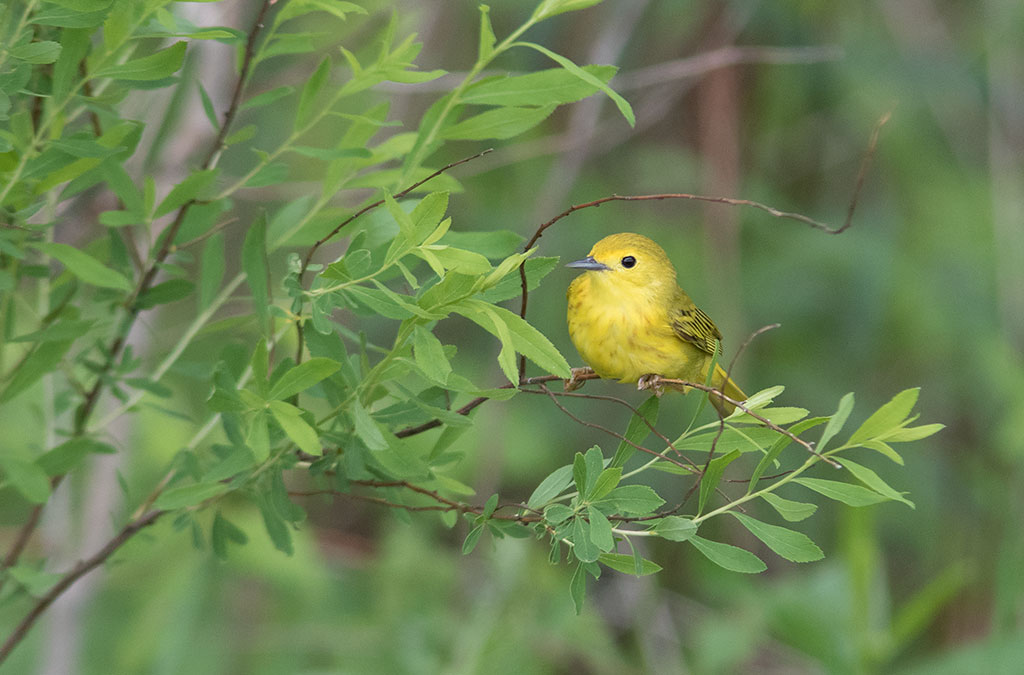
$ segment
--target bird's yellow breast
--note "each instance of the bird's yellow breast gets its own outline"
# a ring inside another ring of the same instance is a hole
[[[601,272],[587,272],[576,278],[568,288],[568,328],[571,339],[585,361],[602,377],[627,382],[634,382],[644,375],[656,374],[671,378],[702,379],[709,359],[698,349],[675,336],[664,298],[641,287],[617,284]]]

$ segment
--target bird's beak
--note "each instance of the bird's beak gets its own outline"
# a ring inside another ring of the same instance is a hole
[[[565,267],[576,268],[585,270],[596,271],[609,270],[611,268],[604,264],[595,260],[593,256],[589,256],[583,259],[568,263]]]

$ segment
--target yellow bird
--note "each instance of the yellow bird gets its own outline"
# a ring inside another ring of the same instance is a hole
[[[571,282],[567,292],[568,305],[567,318],[570,337],[585,362],[602,378],[638,383],[638,389],[652,388],[661,393],[660,377],[704,383],[722,337],[714,323],[677,284],[676,270],[662,248],[649,238],[635,233],[620,233],[606,237],[595,244],[586,258],[569,263],[568,267],[587,270]],[[717,363],[710,384],[732,399],[743,402],[747,397]],[[724,417],[732,413],[734,406],[713,395],[708,398]]]

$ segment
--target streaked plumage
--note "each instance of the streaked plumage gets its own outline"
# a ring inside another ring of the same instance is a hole
[[[714,323],[677,284],[675,268],[661,247],[647,237],[632,233],[621,233],[606,237],[595,244],[587,258],[568,264],[586,271],[574,280],[568,288],[568,326],[571,339],[585,362],[603,378],[645,384],[653,376],[703,383],[722,337]],[[747,397],[727,376],[721,366],[717,366],[711,383],[736,401]],[[726,416],[734,407],[711,396],[711,402]]]

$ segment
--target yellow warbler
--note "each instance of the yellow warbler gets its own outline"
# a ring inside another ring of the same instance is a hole
[[[638,383],[638,389],[653,388],[660,392],[660,377],[704,383],[722,337],[714,323],[677,284],[676,270],[662,248],[649,238],[635,233],[621,233],[608,236],[596,243],[586,258],[570,263],[568,267],[587,270],[571,282],[568,291],[568,328],[572,341],[587,364],[602,378]],[[717,363],[710,384],[734,400],[741,401],[747,397]],[[729,415],[735,407],[713,395],[708,397],[722,415]]]

